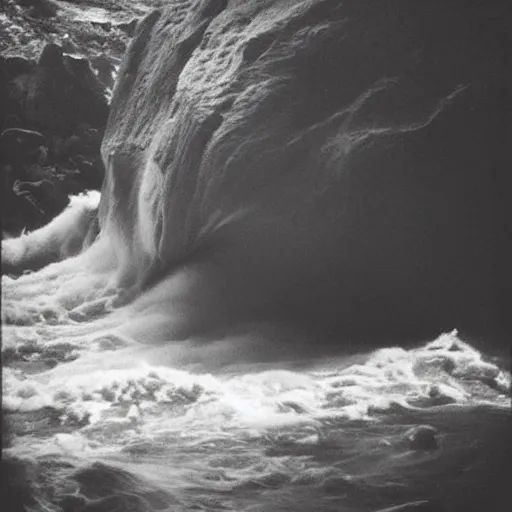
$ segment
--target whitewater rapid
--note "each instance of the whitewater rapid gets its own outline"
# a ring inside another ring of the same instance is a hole
[[[119,71],[101,151],[106,171],[102,190],[72,198],[68,209],[41,230],[2,242],[2,320],[4,448],[12,488],[28,511],[77,512],[129,511],[364,512],[409,510],[477,512],[507,501],[510,467],[510,372],[491,348],[505,330],[501,277],[510,264],[502,256],[504,175],[502,134],[507,132],[503,42],[509,33],[506,12],[476,3],[462,13],[458,3],[400,2],[393,3],[351,0],[175,1],[167,2],[140,22]]]
[[[352,364],[344,358],[327,362],[309,362],[315,369],[298,371],[273,369],[261,371],[256,363],[252,371],[231,375],[199,373],[149,363],[144,360],[144,352],[136,351],[129,366],[127,355],[117,355],[113,340],[101,339],[86,348],[95,368],[85,362],[69,362],[57,371],[50,370],[34,375],[28,375],[16,368],[6,368],[4,379],[4,409],[10,412],[28,412],[50,407],[59,412],[62,425],[83,425],[79,437],[84,436],[84,449],[88,448],[87,437],[91,434],[93,446],[95,435],[100,435],[108,449],[125,445],[134,435],[155,437],[159,432],[180,433],[180,437],[202,437],[208,426],[219,430],[256,432],[278,427],[309,425],[316,428],[322,420],[340,418],[350,421],[364,420],[370,422],[381,415],[398,410],[415,410],[450,404],[469,407],[479,405],[508,407],[509,374],[494,364],[484,361],[481,354],[462,341],[453,332],[415,349],[387,348],[357,358],[362,362]],[[22,333],[12,351],[25,361],[35,363],[55,352],[55,346],[38,343],[36,334]],[[71,346],[63,358],[71,361],[77,356]],[[118,356],[125,360],[122,368],[115,368]],[[101,351],[101,357],[96,357],[93,351]],[[10,358],[16,358],[9,350]]]
[[[437,478],[448,479],[450,464],[480,435],[488,436],[489,426],[509,415],[511,373],[461,339],[456,331],[439,335],[438,339],[410,348],[392,347],[331,357],[293,357],[292,352],[268,355],[258,349],[258,326],[252,324],[245,333],[212,340],[169,340],[165,343],[121,335],[112,322],[129,321],[130,306],[112,306],[105,317],[105,302],[94,297],[77,306],[64,273],[45,270],[14,279],[3,278],[3,310],[11,313],[3,328],[3,407],[8,427],[9,444],[3,454],[42,467],[55,481],[52,493],[37,503],[51,510],[68,510],[64,504],[99,496],[101,505],[128,507],[122,497],[128,492],[138,497],[136,510],[225,510],[252,511],[309,510],[320,502],[323,510],[386,510],[389,505],[429,506],[433,487],[420,483],[433,476],[425,465],[432,464]],[[35,292],[45,274],[45,299],[24,303],[21,290]],[[425,429],[427,439],[417,441],[416,428]],[[89,290],[94,289],[92,275],[83,275]],[[286,343],[274,333],[273,343]]]
[[[190,327],[216,309],[208,294],[213,269],[201,262],[185,265],[135,297],[119,285],[116,257],[103,234],[86,243],[100,195],[91,193],[72,199],[69,207],[46,228],[3,243],[3,250],[30,260],[31,254],[48,254],[48,248],[61,248],[51,258],[59,260],[35,272],[2,276],[3,407],[5,432],[4,457],[23,467],[36,510],[67,511],[82,506],[145,510],[220,510],[253,511],[311,510],[321,504],[324,511],[376,511],[403,504],[435,511],[446,493],[494,475],[507,452],[501,448],[510,418],[510,375],[502,361],[484,354],[452,331],[426,343],[413,342],[369,351],[340,338],[333,353],[318,335],[273,322],[240,319],[236,324],[205,330],[199,321],[195,333]],[[67,232],[81,242],[71,244],[77,254],[69,256]],[[454,478],[462,468],[465,476],[460,482]],[[459,503],[453,510],[472,510]]]

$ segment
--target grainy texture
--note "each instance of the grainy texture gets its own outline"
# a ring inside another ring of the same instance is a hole
[[[362,336],[430,335],[429,326],[460,326],[471,331],[501,333],[506,314],[495,305],[504,269],[505,189],[507,170],[506,135],[509,131],[510,77],[508,10],[500,3],[474,2],[460,14],[461,2],[427,2],[316,1],[174,2],[142,21],[121,69],[102,152],[108,169],[103,191],[103,226],[110,233],[120,260],[142,262],[125,270],[125,284],[142,287],[198,252],[217,259],[233,288],[254,290],[254,308],[273,297],[269,308],[304,312]],[[241,292],[232,294],[239,305]]]

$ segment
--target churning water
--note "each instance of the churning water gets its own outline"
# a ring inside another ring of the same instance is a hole
[[[98,209],[99,193],[72,198],[71,207],[45,228],[2,245],[4,272],[45,267],[18,277],[2,276],[4,455],[5,480],[11,500],[33,512],[224,511],[250,512],[295,511],[341,512],[510,510],[507,486],[510,469],[510,374],[503,362],[479,351],[481,346],[454,331],[420,343],[362,351],[351,339],[322,340],[325,317],[371,324],[380,341],[381,326],[450,325],[451,319],[477,315],[476,324],[492,325],[496,259],[490,252],[505,217],[494,193],[501,178],[500,142],[506,132],[504,53],[498,50],[510,30],[499,9],[445,2],[442,10],[434,3],[309,0],[202,2],[175,0],[142,21],[120,69],[102,149],[106,171],[99,214],[100,233],[94,244],[83,243]],[[291,316],[309,316],[314,333],[283,323]],[[87,19],[102,22],[105,12],[94,8]],[[77,15],[77,8],[59,1],[68,17]]]
[[[267,354],[268,348],[260,340],[272,330],[263,326],[250,326],[242,333],[208,341],[190,340],[163,343],[129,337],[124,329],[135,315],[139,325],[156,322],[150,305],[117,307],[103,276],[76,272],[77,257],[16,279],[3,277],[3,389],[9,478],[22,489],[27,510],[173,510],[235,510],[240,511],[301,510],[350,511],[383,510],[403,504],[418,510],[461,510],[474,504],[474,486],[485,486],[487,480],[500,481],[494,472],[505,459],[509,405],[510,374],[459,338],[456,331],[440,335],[437,339],[413,348],[383,348],[370,353],[326,358],[304,358],[294,361],[290,354]],[[87,283],[89,297],[80,296],[80,279]]]

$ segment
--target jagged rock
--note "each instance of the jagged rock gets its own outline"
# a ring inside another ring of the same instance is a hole
[[[62,38],[61,43],[62,48],[65,53],[75,53],[79,50],[72,38],[68,35],[66,35],[66,36]]]
[[[138,20],[134,18],[129,22],[123,23],[119,23],[115,26],[127,33],[130,37],[134,35],[136,29],[138,24]]]
[[[65,208],[68,202],[67,195],[62,193],[55,184],[46,179],[36,181],[24,181],[16,180],[10,189],[4,189],[2,205],[2,221],[4,234],[18,234],[21,230],[25,228],[33,230],[47,223]]]
[[[429,451],[439,448],[438,430],[430,425],[421,425],[410,428],[403,436],[412,450]]]
[[[26,98],[27,111],[26,116],[29,124],[46,132],[62,134],[70,133],[79,123],[86,122],[93,126],[100,127],[104,125],[108,112],[108,107],[101,86],[86,60],[63,56],[61,47],[53,44],[48,44],[43,51],[35,71],[28,81],[28,90]]]
[[[104,87],[97,78],[86,60],[64,56],[61,47],[49,43],[44,49],[37,63],[18,58],[0,58],[0,88],[1,96],[0,126],[3,130],[0,142],[0,160],[4,185],[2,210],[4,214],[4,231],[13,234],[24,228],[34,229],[49,221],[66,206],[68,194],[101,187],[103,176],[103,167],[100,154],[100,145],[108,113],[108,107],[104,94]]]
[[[71,136],[70,149],[64,160],[71,164],[80,171],[80,176],[70,170],[64,172],[64,177],[51,167],[46,166],[48,157],[55,159],[55,141],[51,138],[49,142],[41,133],[20,129],[7,129],[0,137],[0,166],[3,181],[2,194],[2,216],[4,233],[13,234],[19,233],[23,228],[34,229],[49,221],[64,209],[68,202],[68,194],[75,194],[87,189],[100,188],[103,174],[99,154],[99,142],[93,129],[92,134],[93,145],[87,145],[87,134],[91,134],[91,129],[81,126],[82,139],[78,136]]]
[[[407,339],[432,335],[441,326],[457,325],[469,332],[501,329],[508,312],[496,310],[496,278],[506,271],[505,251],[488,249],[503,244],[507,148],[503,141],[508,129],[510,77],[506,42],[510,37],[506,11],[499,3],[492,10],[477,2],[461,19],[459,6],[449,2],[441,17],[434,4],[399,0],[393,9],[369,0],[329,0],[232,3],[208,1],[192,2],[170,2],[140,22],[119,74],[103,148],[107,173],[101,209],[104,224],[115,239],[123,286],[133,286],[134,294],[198,255],[219,270],[218,290],[209,289],[209,297],[229,314],[239,309],[314,327],[322,326],[337,339]],[[58,67],[58,51],[48,67]],[[62,139],[72,136],[76,130],[67,130]],[[84,154],[83,169],[91,160]]]
[[[106,31],[106,32],[110,32],[112,29],[112,23],[108,21],[104,22],[91,22],[91,23],[94,27],[98,27]]]
[[[101,55],[91,58],[91,65],[97,72],[98,79],[100,80],[105,87],[113,87],[114,83],[115,64],[113,59],[104,55]]]
[[[5,96],[3,103],[7,108],[2,112],[0,125],[2,129],[13,127],[35,129],[45,134],[69,134],[81,123],[85,122],[99,129],[104,126],[108,113],[108,107],[102,86],[85,59],[77,59],[63,55],[61,47],[52,43],[45,47],[37,64],[18,59],[0,58],[0,69],[2,73],[1,88]]]

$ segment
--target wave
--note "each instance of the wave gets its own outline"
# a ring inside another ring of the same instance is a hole
[[[349,358],[310,361],[299,368],[268,367],[236,368],[214,373],[160,365],[166,356],[162,350],[152,355],[150,350],[127,351],[116,339],[104,338],[81,348],[81,358],[71,357],[74,346],[34,343],[34,337],[19,342],[10,355],[11,362],[4,372],[4,409],[17,433],[3,454],[16,466],[38,468],[58,483],[45,503],[67,511],[71,506],[126,507],[128,502],[137,510],[189,510],[193,508],[245,510],[269,510],[311,510],[313,496],[331,510],[371,510],[414,499],[432,508],[440,498],[435,486],[443,478],[453,491],[452,465],[473,457],[483,457],[484,467],[469,469],[466,481],[477,481],[504,459],[502,440],[499,448],[491,443],[503,436],[509,421],[510,374],[484,357],[452,332],[414,349],[387,348]],[[66,356],[55,368],[30,375],[25,370],[59,351]],[[31,493],[37,496],[37,477],[30,476]],[[475,448],[468,451],[469,438]],[[435,474],[432,485],[424,485]]]
[[[470,10],[467,21],[451,3],[441,17],[436,6],[391,11],[376,2],[319,0],[263,2],[173,2],[142,20],[120,70],[102,150],[107,172],[102,190],[72,198],[70,207],[41,230],[2,242],[2,286],[3,384],[11,489],[28,510],[289,510],[469,510],[503,498],[503,474],[498,467],[509,455],[503,442],[509,421],[510,373],[473,343],[479,336],[459,337],[457,332],[434,335],[455,325],[499,333],[493,264],[500,261],[487,250],[499,237],[500,208],[495,204],[489,168],[499,156],[498,139],[485,135],[502,113],[499,77],[492,40],[484,53],[474,47],[474,26],[484,26],[489,15]],[[382,348],[370,352],[360,341],[368,339]]]
[[[447,404],[474,405],[491,404],[507,406],[507,396],[510,386],[510,375],[495,364],[486,361],[479,352],[460,340],[454,331],[416,349],[407,350],[400,348],[381,349],[365,357],[361,363],[349,364],[346,359],[316,362],[323,369],[304,371],[274,369],[240,374],[220,376],[193,373],[150,363],[152,351],[138,352],[141,359],[137,365],[133,352],[122,364],[123,351],[115,341],[103,338],[87,345],[83,359],[92,354],[92,362],[99,366],[95,372],[86,361],[75,361],[33,377],[25,375],[17,369],[7,368],[4,385],[4,407],[7,411],[24,412],[52,408],[61,413],[63,423],[76,421],[90,424],[94,430],[104,414],[107,423],[111,420],[124,428],[128,425],[143,423],[143,409],[157,421],[176,423],[175,430],[192,434],[196,420],[201,424],[202,420],[230,429],[246,424],[249,428],[270,427],[291,422],[315,421],[329,417],[371,421],[372,415],[403,409],[413,410]],[[34,362],[54,355],[58,348],[68,361],[75,348],[71,345],[34,342],[34,338],[20,338],[10,354],[10,359]],[[173,415],[150,412],[163,406],[168,413],[176,406],[184,417],[185,425]],[[114,367],[109,369],[108,356],[118,359]],[[150,419],[149,432],[156,433],[155,425]],[[108,446],[122,439],[108,439]],[[94,351],[100,351],[101,357],[95,357]]]

